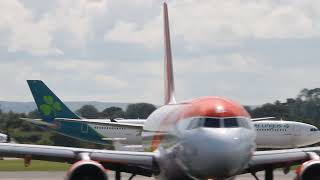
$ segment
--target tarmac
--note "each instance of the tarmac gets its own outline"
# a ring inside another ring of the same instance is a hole
[[[42,179],[51,180],[63,180],[66,172],[62,171],[59,171],[55,172],[0,172],[0,179],[3,180],[44,180]],[[296,175],[292,172],[288,173],[290,174],[285,175],[280,171],[275,171],[275,175],[274,179],[277,180],[293,180],[295,176]],[[248,174],[245,175],[237,176],[236,180],[255,180],[255,179],[252,175]],[[143,176],[141,176],[137,176],[132,180],[150,180],[155,178],[141,177]],[[130,174],[127,174],[123,173],[122,175],[122,179],[127,180],[130,176]],[[109,178],[110,180],[114,180],[114,174],[113,172],[109,172]],[[263,180],[263,173],[258,173],[259,180]]]

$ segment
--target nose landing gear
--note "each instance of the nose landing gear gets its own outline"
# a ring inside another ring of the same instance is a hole
[[[273,180],[274,178],[273,171],[275,170],[272,168],[267,168],[265,171],[265,180]]]

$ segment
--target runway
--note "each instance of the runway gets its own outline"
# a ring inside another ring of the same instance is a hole
[[[51,180],[62,180],[65,176],[65,172],[59,171],[57,172],[0,172],[0,179],[3,180],[44,180],[42,179]],[[281,171],[276,171],[275,174],[275,180],[293,180],[295,176],[293,172],[289,173],[288,175],[284,175]],[[247,175],[242,175],[237,177],[236,180],[255,180],[251,175],[245,174]],[[142,176],[137,176],[132,180],[150,180],[154,178],[140,177]],[[109,174],[109,178],[110,180],[114,180],[114,174],[115,173],[111,172]],[[123,173],[123,179],[126,180],[128,179],[130,175],[128,174]],[[258,176],[260,180],[263,180],[263,173],[259,173]]]

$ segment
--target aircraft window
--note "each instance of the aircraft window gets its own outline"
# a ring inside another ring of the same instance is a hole
[[[219,128],[220,126],[220,119],[212,118],[205,118],[204,121],[205,119],[204,126],[204,127]]]
[[[220,124],[220,119],[216,118],[195,118],[197,119],[193,119],[190,123],[188,127],[188,129],[193,129],[201,127],[217,128],[221,127]]]
[[[316,128],[311,128],[310,131],[318,131],[318,129]]]
[[[224,127],[230,128],[239,127],[239,125],[237,119],[238,118],[228,118],[224,119]]]

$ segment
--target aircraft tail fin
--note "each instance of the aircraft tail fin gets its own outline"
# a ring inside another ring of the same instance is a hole
[[[164,31],[164,46],[165,50],[164,69],[165,73],[164,88],[165,92],[164,103],[167,104],[175,104],[176,102],[174,94],[175,89],[174,84],[173,70],[172,57],[171,47],[170,36],[169,24],[168,11],[167,4],[168,3],[164,2],[163,7]]]
[[[80,117],[78,116],[67,107],[41,80],[27,80],[27,82],[31,91],[42,119],[47,122],[51,122],[56,118],[65,118],[80,119]]]

